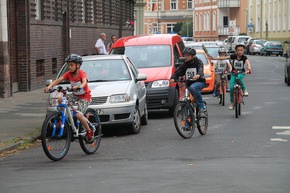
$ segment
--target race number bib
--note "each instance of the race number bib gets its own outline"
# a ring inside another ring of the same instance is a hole
[[[196,68],[187,68],[186,73],[186,79],[194,78],[192,77],[194,76],[198,73],[197,72]]]
[[[225,62],[218,62],[216,68],[216,72],[221,73],[226,69],[227,65]]]
[[[84,89],[80,89],[82,90],[79,90],[75,92],[72,92],[76,95],[83,95],[85,93]],[[79,81],[77,82],[71,82],[71,85],[72,87],[76,86],[80,86],[81,84],[81,82]]]
[[[239,61],[235,60],[234,63],[234,65],[233,65],[235,69],[240,70],[244,69],[243,68],[243,61]]]

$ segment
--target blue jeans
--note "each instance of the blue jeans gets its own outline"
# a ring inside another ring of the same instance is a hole
[[[196,102],[200,108],[205,108],[205,106],[202,98],[201,91],[205,86],[205,83],[201,82],[196,82],[192,84],[191,84],[189,88],[188,89],[190,92],[194,97]]]

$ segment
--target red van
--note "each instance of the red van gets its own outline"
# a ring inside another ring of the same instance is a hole
[[[183,95],[179,90],[178,85],[169,83],[170,77],[176,71],[174,63],[178,62],[179,57],[182,57],[182,52],[185,47],[181,37],[176,34],[156,34],[152,35],[147,35],[123,37],[117,40],[112,46],[110,54],[126,54],[142,74],[147,74],[147,79],[145,82],[147,90],[147,105],[148,109],[169,109],[169,116],[173,116],[174,108],[178,102],[179,96]]]

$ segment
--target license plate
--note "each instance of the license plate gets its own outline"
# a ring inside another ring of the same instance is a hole
[[[96,110],[99,115],[103,115],[104,114],[104,110],[102,109],[96,109]]]

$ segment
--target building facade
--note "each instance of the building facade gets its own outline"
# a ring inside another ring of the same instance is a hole
[[[289,12],[290,8],[290,4],[289,0],[249,0],[248,17],[248,30],[251,37],[258,38],[269,40],[275,40],[283,42],[287,40],[288,42],[290,39],[290,14]]]
[[[194,17],[193,21],[194,23],[193,28],[194,26],[194,36],[197,41],[206,41],[223,40],[230,35],[247,34],[246,16],[247,10],[248,0],[242,0],[244,1],[236,0],[194,0],[194,11],[193,13]]]
[[[108,37],[107,44],[110,40],[110,36],[114,34],[119,37],[133,34],[134,28],[125,22],[129,20],[134,20],[134,0],[20,0],[2,0],[0,3],[1,14],[0,51],[0,72],[1,76],[0,81],[0,97],[10,97],[14,92],[21,91],[25,92],[45,87],[45,80],[55,78],[56,74],[63,63],[64,58],[70,53],[77,53],[81,55],[85,55],[96,54],[94,46],[101,32],[106,33]]]
[[[193,15],[192,17],[193,11],[193,0],[145,0],[146,4],[144,8],[144,34],[151,34],[164,33],[162,34],[169,33],[173,33],[173,29],[176,23],[179,22],[187,22],[192,21]]]

